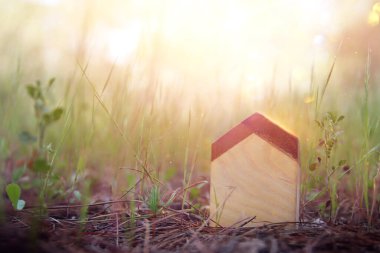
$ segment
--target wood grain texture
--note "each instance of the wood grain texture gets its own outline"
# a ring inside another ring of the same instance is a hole
[[[237,222],[250,217],[256,216],[255,220],[246,226],[258,226],[270,222],[275,222],[298,221],[299,215],[299,190],[300,170],[298,161],[281,150],[276,146],[255,134],[251,134],[212,161],[211,166],[210,203],[210,212],[211,218],[223,226],[238,226]]]

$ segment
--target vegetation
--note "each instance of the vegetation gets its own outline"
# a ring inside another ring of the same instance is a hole
[[[207,214],[209,191],[208,181],[211,143],[220,135],[254,112],[260,111],[299,137],[302,175],[302,221],[321,221],[333,224],[364,224],[369,228],[375,227],[379,220],[380,182],[380,96],[378,66],[371,63],[372,59],[378,60],[378,52],[373,52],[367,42],[351,48],[349,42],[335,40],[328,45],[325,53],[334,57],[320,61],[312,59],[310,71],[298,78],[297,73],[284,76],[275,67],[272,75],[261,83],[264,88],[250,89],[243,80],[248,75],[245,70],[236,74],[231,66],[235,62],[218,65],[213,61],[198,68],[202,61],[203,51],[195,59],[181,55],[185,63],[169,65],[171,53],[161,48],[164,38],[149,34],[126,64],[94,55],[88,43],[91,37],[89,23],[93,23],[100,8],[95,6],[88,12],[83,25],[78,25],[77,15],[68,26],[80,35],[74,50],[61,62],[44,58],[55,54],[42,46],[59,43],[50,38],[22,44],[24,34],[17,34],[17,24],[12,24],[7,30],[21,45],[17,56],[12,53],[13,44],[4,42],[0,43],[0,57],[5,60],[0,72],[0,174],[0,186],[4,194],[0,201],[3,221],[11,214],[23,214],[30,210],[38,210],[40,217],[52,217],[55,209],[74,207],[80,210],[73,214],[68,211],[65,215],[79,222],[83,231],[87,231],[87,222],[100,213],[115,211],[114,223],[126,233],[116,236],[133,246],[139,243],[147,244],[142,233],[156,233],[155,223],[146,221],[170,214],[170,223],[178,215],[192,223],[180,225],[193,230],[186,238],[194,242],[195,234],[206,227],[210,219]],[[165,71],[173,66],[184,69],[181,75],[167,78]],[[45,9],[26,7],[22,9],[27,20],[28,9],[43,14]],[[222,236],[232,231],[217,232]],[[230,78],[234,80],[233,85],[228,86]],[[355,57],[346,51],[355,51]],[[279,84],[288,79],[287,85]],[[215,50],[212,44],[207,50]],[[102,206],[102,211],[93,209]],[[128,214],[121,216],[120,210]]]

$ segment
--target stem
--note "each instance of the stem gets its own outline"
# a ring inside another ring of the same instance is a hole
[[[45,126],[41,121],[39,124],[39,128],[38,145],[38,150],[40,155],[44,156],[43,153],[43,148],[45,132]]]

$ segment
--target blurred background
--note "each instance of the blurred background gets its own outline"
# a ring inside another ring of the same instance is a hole
[[[218,137],[245,118],[257,111],[261,111],[287,129],[300,137],[302,148],[302,162],[304,169],[315,156],[314,151],[320,134],[313,121],[326,111],[335,111],[346,116],[343,148],[337,152],[352,162],[364,153],[362,143],[365,136],[361,134],[363,118],[360,114],[367,80],[369,96],[366,102],[370,109],[370,122],[378,122],[380,45],[380,2],[367,0],[190,0],[114,0],[110,1],[90,0],[0,0],[0,134],[3,160],[12,157],[16,160],[33,152],[19,140],[19,134],[25,130],[32,132],[36,129],[33,106],[24,86],[40,79],[44,84],[52,77],[56,78],[55,86],[49,91],[49,104],[64,107],[64,117],[47,131],[47,144],[50,143],[57,157],[54,162],[55,170],[67,175],[82,173],[109,180],[114,189],[126,189],[125,177],[131,172],[122,168],[139,168],[143,163],[160,178],[178,174],[186,186],[197,173],[207,173],[209,167],[210,145]],[[316,104],[327,81],[328,83],[321,107],[316,110]],[[371,141],[375,143],[380,139],[377,131]],[[85,172],[78,172],[78,163],[86,168]]]

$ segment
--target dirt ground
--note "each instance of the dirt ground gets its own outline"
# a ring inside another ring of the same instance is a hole
[[[143,210],[139,211],[136,216],[132,218],[126,211],[107,211],[106,204],[89,206],[89,215],[85,222],[81,222],[78,207],[58,207],[49,209],[48,215],[40,216],[37,211],[28,209],[21,212],[9,212],[0,229],[0,252],[114,252],[145,252],[201,252],[229,253],[236,252],[258,252],[263,253],[290,252],[380,252],[380,225],[376,224],[369,227],[364,224],[355,225],[349,224],[329,224],[320,220],[309,222],[273,224],[255,228],[251,227],[217,228],[208,226],[207,214],[186,210],[165,209],[163,213],[153,217]]]

